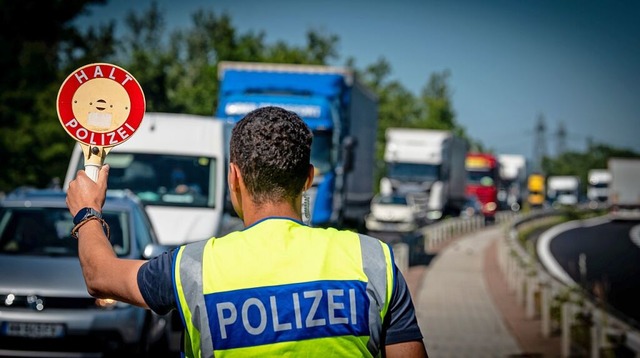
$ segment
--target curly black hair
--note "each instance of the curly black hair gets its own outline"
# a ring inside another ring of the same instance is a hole
[[[274,106],[269,106],[253,110],[235,125],[232,131],[230,143],[230,161],[238,166],[248,190],[257,205],[285,200],[292,203],[295,198],[302,192],[309,170],[312,133],[304,122],[296,113]]]

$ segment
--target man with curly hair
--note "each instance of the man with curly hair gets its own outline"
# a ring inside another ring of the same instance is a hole
[[[232,204],[246,228],[222,237],[186,244],[148,261],[121,260],[115,256],[98,220],[89,220],[76,230],[79,237],[79,255],[89,293],[96,297],[111,298],[148,308],[160,315],[177,309],[184,322],[183,353],[187,356],[202,357],[225,356],[324,356],[357,357],[362,356],[423,357],[427,355],[409,291],[402,275],[394,263],[391,248],[380,240],[350,231],[331,228],[312,228],[302,222],[302,195],[313,183],[314,169],[310,161],[312,133],[297,114],[278,107],[263,107],[249,113],[232,129],[228,183]],[[83,208],[101,210],[107,186],[108,166],[103,166],[96,184],[81,171],[69,187],[67,202],[71,214],[75,215]]]

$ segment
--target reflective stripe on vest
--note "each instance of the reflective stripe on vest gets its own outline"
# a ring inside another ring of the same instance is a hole
[[[363,269],[369,280],[367,287],[367,291],[369,295],[377,304],[379,310],[369,310],[369,328],[380,327],[380,329],[370,329],[370,337],[367,346],[372,355],[377,356],[381,341],[381,330],[383,320],[386,314],[391,297],[393,280],[392,276],[393,270],[386,270],[390,262],[393,262],[391,257],[391,251],[387,245],[381,246],[379,240],[373,238],[365,235],[359,234],[362,253]],[[390,260],[387,260],[388,255]]]
[[[187,357],[213,357],[213,345],[209,329],[202,332],[198,329],[201,321],[205,322],[208,321],[207,309],[200,309],[205,306],[201,285],[202,279],[202,253],[207,242],[207,240],[191,243],[186,250],[183,246],[179,251],[175,261],[181,263],[175,266],[175,277],[176,285],[181,288],[179,296],[179,310],[182,315],[184,324],[186,325],[186,336],[184,337],[185,353]],[[197,344],[190,344],[187,342],[193,342]],[[182,278],[188,278],[184,282]],[[189,299],[188,303],[185,298]]]
[[[241,355],[273,354],[281,351],[320,354],[341,352],[347,355],[368,353],[374,357],[380,354],[382,323],[388,309],[393,283],[393,258],[389,246],[369,236],[331,229],[313,229],[287,219],[269,219],[237,233],[233,233],[225,237],[187,245],[181,248],[176,257],[175,277],[180,309],[186,324],[185,353],[189,355],[211,357],[215,354],[234,353]],[[307,257],[278,257],[279,249],[296,245],[309,246],[294,252],[310,252]],[[281,263],[262,275],[260,263],[262,259],[269,263]],[[244,250],[255,250],[259,251],[236,256]],[[305,273],[307,266],[320,272]],[[253,240],[251,247],[245,246],[248,240]],[[232,267],[236,260],[245,262]],[[244,270],[245,275],[234,273]],[[321,258],[316,260],[316,252]]]

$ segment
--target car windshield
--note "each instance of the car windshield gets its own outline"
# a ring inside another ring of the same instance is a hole
[[[493,176],[493,171],[489,170],[490,169],[484,170],[479,170],[473,169],[475,170],[467,170],[467,183],[470,184],[476,185],[480,185],[484,177],[485,178],[492,178]]]
[[[73,219],[67,208],[35,207],[4,207],[0,213],[0,254],[77,257],[78,253],[77,240],[70,235],[73,226]],[[110,240],[115,251],[118,256],[125,256],[129,254],[130,248],[130,240],[127,227],[127,212],[117,212],[105,210],[102,214],[110,229]]]
[[[384,204],[403,205],[407,205],[407,199],[405,196],[389,195],[383,195],[385,196],[380,196],[376,197],[376,201],[379,203]]]
[[[438,181],[440,166],[438,165],[411,163],[389,163],[387,169],[389,178],[401,180],[422,181]]]
[[[215,207],[215,188],[217,184],[215,178],[216,162],[215,158],[199,156],[183,156],[158,154],[111,152],[105,159],[105,163],[110,165],[108,184],[109,189],[128,189],[135,193],[144,204],[164,206],[208,207]],[[80,167],[85,167],[82,162]]]

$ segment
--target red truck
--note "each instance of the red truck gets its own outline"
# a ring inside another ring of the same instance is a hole
[[[487,153],[469,152],[466,157],[465,166],[467,174],[466,194],[469,198],[475,196],[480,203],[482,208],[482,213],[486,223],[491,223],[495,221],[495,216],[498,206],[498,200],[497,196],[499,184],[499,162],[495,155]]]

